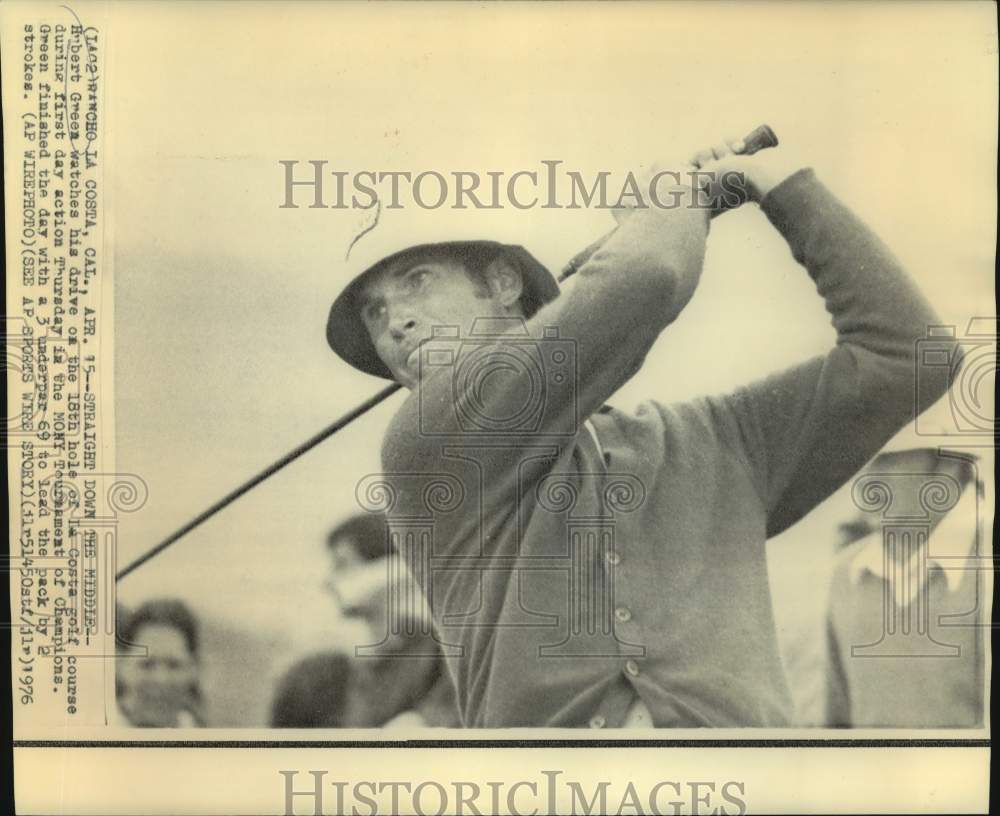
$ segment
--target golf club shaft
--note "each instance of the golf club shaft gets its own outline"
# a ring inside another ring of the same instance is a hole
[[[120,581],[125,577],[269,477],[381,403],[402,387],[397,383],[392,383],[350,411],[236,488],[178,529],[157,545],[130,563],[116,574],[116,581]]]

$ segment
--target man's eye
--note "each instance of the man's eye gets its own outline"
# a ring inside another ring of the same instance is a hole
[[[430,270],[424,269],[418,269],[409,274],[406,278],[406,288],[410,291],[416,291],[424,286],[430,276]]]
[[[368,321],[372,323],[377,323],[382,319],[386,311],[384,304],[366,306],[365,312],[365,316]]]

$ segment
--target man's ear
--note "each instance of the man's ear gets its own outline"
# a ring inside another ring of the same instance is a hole
[[[501,257],[493,261],[486,270],[485,278],[493,298],[498,300],[504,307],[511,308],[519,302],[523,289],[523,282],[521,274],[507,259]]]

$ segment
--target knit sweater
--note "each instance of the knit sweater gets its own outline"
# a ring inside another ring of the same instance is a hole
[[[466,727],[619,725],[638,696],[658,727],[787,725],[792,709],[776,642],[765,556],[765,539],[794,523],[852,476],[904,424],[946,390],[946,372],[929,371],[915,400],[915,345],[936,317],[893,256],[807,169],[788,178],[765,197],[760,207],[810,274],[832,317],[838,340],[830,352],[727,394],[674,405],[647,402],[628,415],[605,403],[641,366],[652,344],[683,308],[697,286],[710,222],[704,209],[637,210],[580,270],[576,284],[520,327],[495,337],[460,343],[406,400],[391,424],[382,447],[390,522],[396,544],[427,594]],[[590,418],[597,441],[583,424]]]

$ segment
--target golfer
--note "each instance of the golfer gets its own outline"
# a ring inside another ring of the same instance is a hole
[[[790,723],[791,703],[778,650],[765,557],[765,541],[793,524],[854,475],[902,426],[946,391],[945,379],[916,398],[916,343],[938,319],[905,271],[878,238],[818,180],[813,171],[790,162],[779,148],[749,156],[738,139],[699,153],[690,164],[704,172],[742,172],[750,195],[811,277],[831,316],[838,338],[828,353],[726,394],[673,405],[650,400],[628,414],[606,404],[641,367],[651,347],[687,305],[699,281],[711,219],[702,188],[682,183],[670,192],[679,205],[618,211],[619,228],[580,268],[573,284],[561,293],[550,273],[521,247],[482,240],[428,242],[389,253],[353,279],[331,308],[326,336],[335,353],[360,370],[401,383],[411,392],[388,428],[382,449],[386,479],[398,481],[389,523],[405,538],[407,521],[427,515],[427,486],[435,479],[460,486],[457,508],[435,517],[432,569],[420,576],[442,639],[454,645],[447,662],[466,727],[779,727]],[[613,481],[628,483],[632,504],[616,511],[605,487]],[[557,504],[551,485],[571,487],[572,507]]]

